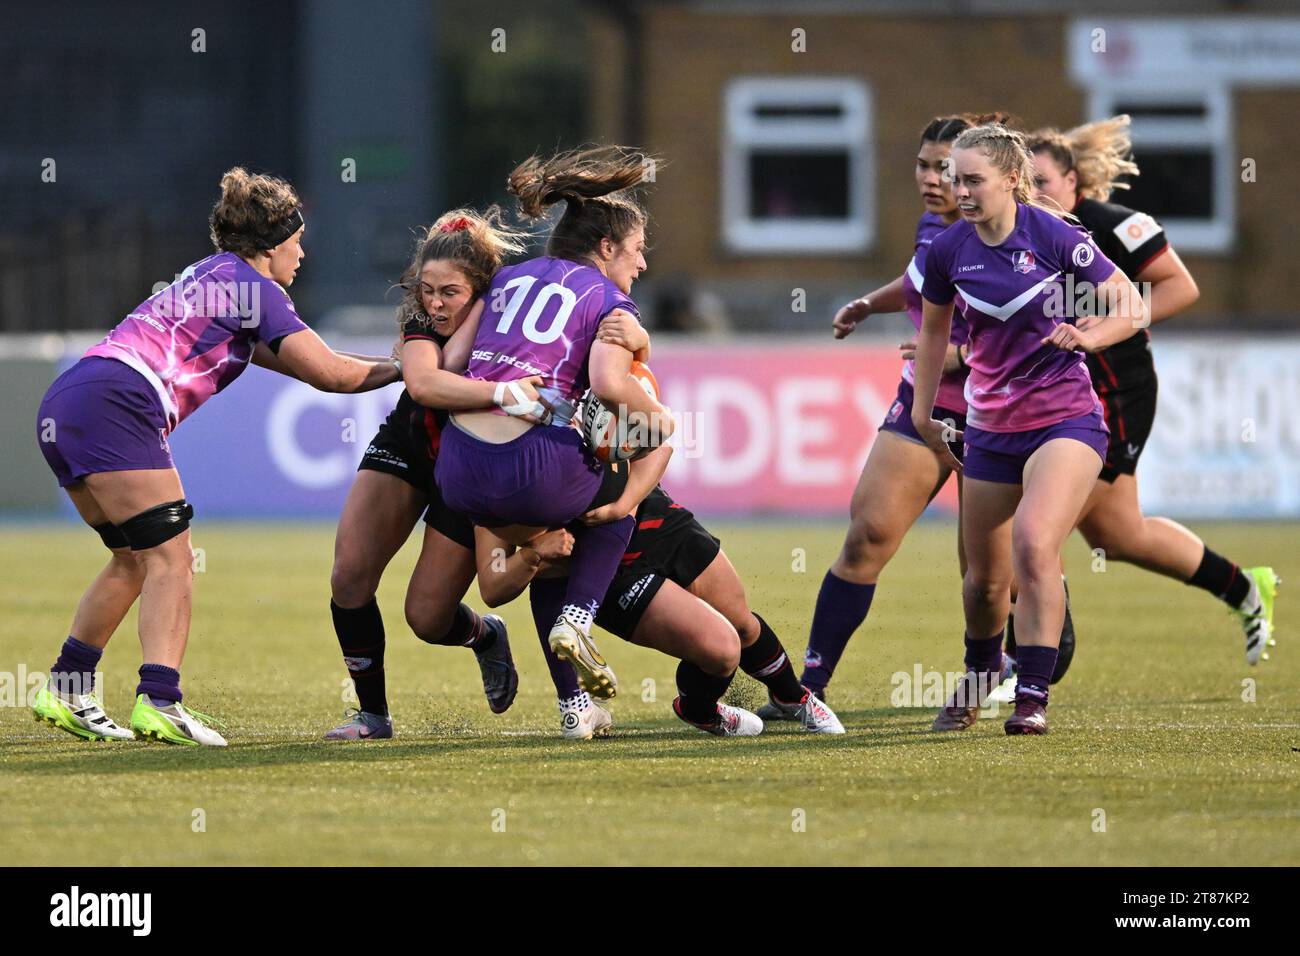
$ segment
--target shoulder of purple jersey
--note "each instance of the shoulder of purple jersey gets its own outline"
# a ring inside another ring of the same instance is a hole
[[[932,239],[950,226],[943,222],[942,218],[933,213],[927,212],[920,217],[917,225],[915,239],[917,244],[926,239]]]
[[[584,267],[592,269],[594,283],[602,290],[603,297],[598,317],[602,318],[617,310],[627,311],[640,321],[640,315],[638,307],[628,294],[622,291],[615,283],[594,267]]]
[[[1041,245],[1068,250],[1081,241],[1093,243],[1091,233],[1080,223],[1062,218],[1036,206],[1027,206],[1028,219],[1025,226],[1031,244],[1040,254],[1043,250],[1035,248]]]
[[[942,255],[950,255],[964,242],[974,235],[974,227],[964,219],[960,219],[954,223],[945,227],[934,235],[931,242],[927,263],[937,254]]]

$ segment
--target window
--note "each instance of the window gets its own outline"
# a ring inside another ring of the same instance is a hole
[[[1163,223],[1174,246],[1182,251],[1227,252],[1235,239],[1235,187],[1240,170],[1232,153],[1230,98],[1226,88],[1164,90],[1146,85],[1139,87],[1099,87],[1092,91],[1090,109],[1094,119],[1128,112],[1132,117],[1133,154],[1142,174],[1129,180],[1131,188],[1111,194],[1114,201],[1153,215]]]
[[[869,188],[872,181],[871,104],[868,89],[858,80],[773,78],[733,80],[725,92],[721,195],[723,239],[733,252],[757,254],[859,254],[867,249],[875,239],[875,206]]]

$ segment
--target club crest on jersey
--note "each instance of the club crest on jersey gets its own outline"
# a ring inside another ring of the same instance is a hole
[[[1027,274],[1036,268],[1036,262],[1033,252],[1025,250],[1013,253],[1012,260],[1013,270],[1022,274]]]
[[[901,401],[896,400],[892,405],[887,416],[887,420],[890,424],[896,422],[899,418],[903,410],[904,406]]]

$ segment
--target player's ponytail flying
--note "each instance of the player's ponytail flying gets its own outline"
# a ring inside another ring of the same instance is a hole
[[[1073,170],[1077,177],[1077,192],[1083,198],[1106,202],[1114,189],[1128,189],[1130,184],[1118,181],[1121,176],[1139,175],[1139,168],[1131,158],[1130,118],[1126,113],[1079,126],[1063,133],[1053,128],[1040,129],[1030,136],[1028,145],[1031,153],[1045,152],[1053,159],[1063,176]]]
[[[645,227],[648,217],[639,202],[627,191],[643,181],[647,171],[661,164],[653,157],[637,149],[614,145],[565,152],[544,160],[534,155],[519,165],[508,177],[508,192],[517,197],[520,216],[529,219],[542,218],[549,206],[562,201],[566,203],[565,212],[553,229],[547,245],[547,254],[553,257],[581,261],[588,259],[604,237],[617,244],[636,229]]]

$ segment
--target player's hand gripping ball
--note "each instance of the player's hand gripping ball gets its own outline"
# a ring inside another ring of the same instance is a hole
[[[648,453],[659,445],[659,428],[640,425],[630,425],[609,409],[589,390],[582,400],[579,413],[581,430],[597,459],[603,462],[632,461]],[[634,359],[629,373],[646,392],[658,400],[660,396],[657,381],[648,366]]]

